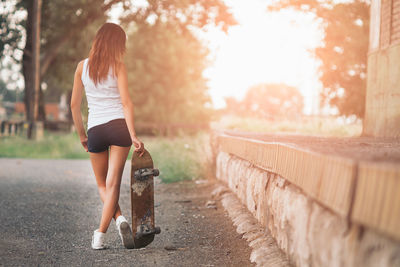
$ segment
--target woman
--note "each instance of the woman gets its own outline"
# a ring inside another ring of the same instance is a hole
[[[136,151],[142,155],[144,150],[144,144],[137,138],[134,127],[134,112],[128,89],[126,68],[122,61],[125,50],[126,34],[120,26],[112,23],[105,23],[98,31],[93,42],[88,58],[79,63],[75,73],[71,104],[72,117],[82,145],[89,154],[101,199],[104,203],[99,228],[94,231],[91,244],[93,249],[102,249],[106,248],[104,241],[106,232],[112,218],[114,218],[124,246],[128,248],[133,248],[133,241],[131,229],[118,204],[121,180],[124,167],[130,148],[133,142]],[[86,135],[83,124],[80,110],[83,88],[85,89],[89,109],[88,122],[88,130]]]

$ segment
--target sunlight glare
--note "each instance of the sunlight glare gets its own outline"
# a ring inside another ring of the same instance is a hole
[[[215,107],[220,108],[225,105],[224,97],[233,96],[239,99],[243,97],[249,87],[259,83],[284,83],[298,88],[305,98],[305,107],[304,112],[308,114],[315,113],[318,108],[318,91],[320,86],[317,76],[318,63],[312,56],[309,51],[317,46],[321,39],[321,33],[312,15],[303,14],[293,11],[268,12],[266,1],[253,0],[245,1],[230,0],[225,2],[232,8],[233,15],[237,18],[239,25],[230,28],[227,35],[212,29],[208,30],[203,37],[208,41],[211,52],[211,57],[215,59],[214,63],[203,73],[209,80],[210,93]]]

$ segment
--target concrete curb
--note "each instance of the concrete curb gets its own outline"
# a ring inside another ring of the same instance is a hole
[[[214,199],[220,200],[236,228],[237,233],[242,234],[242,238],[246,239],[252,250],[250,257],[250,261],[256,263],[257,266],[291,266],[285,254],[278,246],[272,236],[268,233],[268,229],[264,229],[247,209],[247,208],[243,206],[236,196],[226,187],[218,184],[211,194]]]

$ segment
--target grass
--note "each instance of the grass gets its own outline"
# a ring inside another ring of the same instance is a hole
[[[27,138],[20,136],[10,136],[0,137],[0,157],[19,158],[56,159],[64,158],[69,159],[88,159],[89,155],[83,150],[78,137],[75,133],[65,134],[58,134],[45,132],[44,137],[41,141],[29,140]]]
[[[159,138],[144,138],[143,141],[146,147],[151,154],[153,158],[155,166],[160,169],[160,177],[162,181],[168,183],[182,180],[206,178],[209,174],[211,164],[208,149],[208,134],[204,133],[201,133],[195,136],[181,136],[173,138],[157,137]]]
[[[195,136],[190,136],[184,135],[173,138],[159,137],[143,137],[142,140],[152,156],[156,167],[160,169],[160,177],[163,182],[167,183],[190,179],[197,179],[202,178],[209,174],[210,168],[210,157],[205,154],[208,153],[208,134],[204,133],[200,133]],[[20,136],[0,137],[0,157],[18,158],[57,159],[89,159],[89,154],[83,150],[76,133],[60,134],[45,132],[45,136],[42,141],[32,141]],[[133,147],[128,158],[130,159],[133,151]]]

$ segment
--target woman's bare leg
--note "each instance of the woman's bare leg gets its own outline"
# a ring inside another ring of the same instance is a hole
[[[100,197],[103,203],[104,203],[105,198],[106,194],[106,181],[108,169],[108,150],[106,150],[106,151],[98,153],[89,153],[92,166],[95,175]],[[119,206],[117,203],[117,207],[115,213],[113,217],[115,219],[122,214]]]
[[[109,162],[106,183],[106,191],[103,208],[99,231],[105,233],[107,230],[110,222],[113,217],[117,207],[119,198],[121,181],[123,171],[130,148],[131,147],[123,147],[111,145],[110,148]]]

